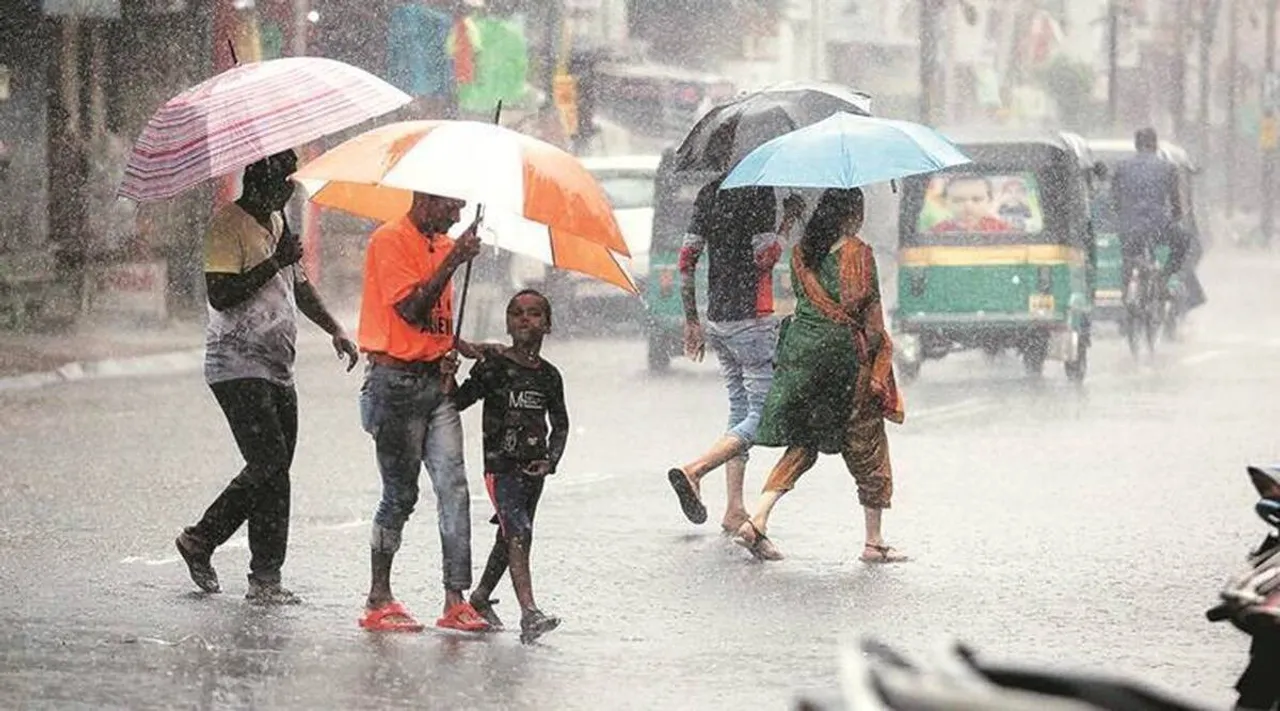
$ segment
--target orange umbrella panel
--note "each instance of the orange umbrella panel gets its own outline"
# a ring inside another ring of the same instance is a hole
[[[447,196],[485,205],[485,229],[481,230],[482,239],[501,248],[529,256],[554,267],[580,272],[634,293],[639,293],[622,259],[631,256],[603,188],[574,156],[549,144],[492,124],[460,121],[420,121],[385,125],[351,139],[300,169],[294,178],[309,192],[312,202],[381,221],[397,219],[408,211],[414,192]]]

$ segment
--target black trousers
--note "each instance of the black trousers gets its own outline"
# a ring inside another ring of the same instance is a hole
[[[260,583],[279,583],[286,554],[290,513],[290,470],[297,440],[297,399],[295,390],[263,379],[250,378],[220,382],[210,386],[224,413],[246,465],[208,508],[199,522],[185,531],[209,552],[224,543],[247,521],[250,553],[250,579]]]
[[[1236,684],[1236,689],[1239,694],[1238,706],[1251,709],[1274,709],[1280,702],[1280,634],[1273,634],[1254,637],[1250,652],[1250,661],[1248,667]]]

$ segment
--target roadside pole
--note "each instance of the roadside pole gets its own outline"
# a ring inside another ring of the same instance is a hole
[[[1273,188],[1274,183],[1275,154],[1277,146],[1277,121],[1276,110],[1280,92],[1275,69],[1276,18],[1278,0],[1268,0],[1265,28],[1266,37],[1265,42],[1264,111],[1260,133],[1260,146],[1262,154],[1261,197],[1260,195],[1262,240],[1264,246],[1269,246],[1274,228],[1275,217]]]
[[[1227,114],[1227,126],[1225,151],[1227,167],[1225,185],[1226,192],[1223,203],[1228,218],[1234,215],[1237,183],[1236,166],[1238,111],[1238,24],[1239,20],[1238,9],[1241,0],[1230,0],[1229,13],[1228,55]]]

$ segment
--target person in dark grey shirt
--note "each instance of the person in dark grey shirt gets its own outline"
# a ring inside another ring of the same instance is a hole
[[[773,188],[750,187],[721,190],[724,174],[703,187],[695,199],[694,214],[679,257],[685,315],[684,342],[686,355],[696,361],[701,360],[708,345],[715,352],[730,401],[727,431],[700,456],[682,466],[668,469],[667,476],[686,517],[695,524],[705,523],[707,514],[700,492],[700,479],[721,466],[726,468],[727,501],[721,529],[732,535],[748,517],[743,500],[746,464],[772,380],[778,323],[774,316],[772,270],[784,252],[783,236],[798,222],[805,206],[797,195],[785,199],[782,224],[778,226]],[[708,260],[706,326],[699,313],[696,285],[698,263],[704,252]]]

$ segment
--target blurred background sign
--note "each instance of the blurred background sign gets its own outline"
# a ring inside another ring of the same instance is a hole
[[[116,19],[120,17],[120,0],[43,0],[42,6],[45,15],[50,15]]]

